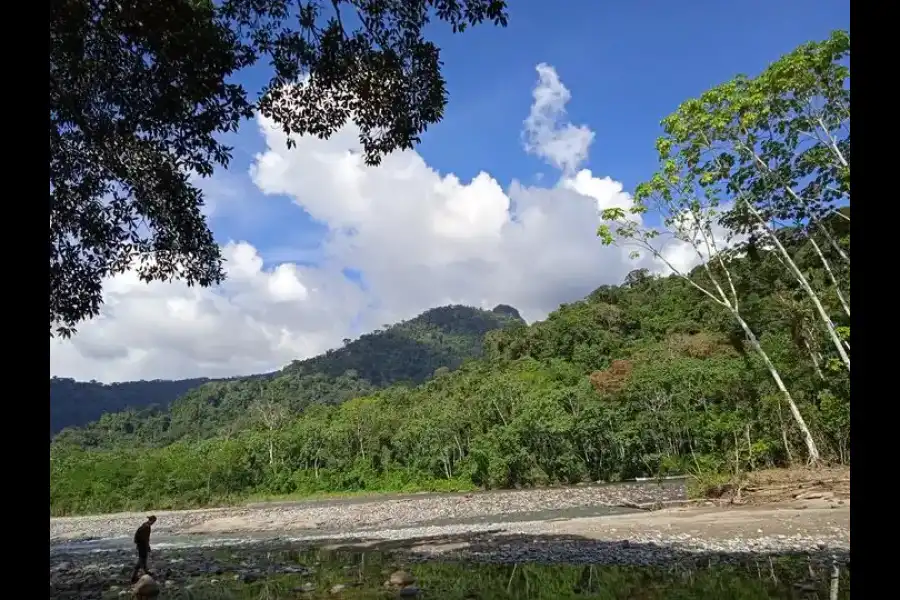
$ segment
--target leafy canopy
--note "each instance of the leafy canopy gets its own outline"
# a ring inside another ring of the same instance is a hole
[[[216,135],[232,131],[256,112],[271,118],[290,135],[315,135],[325,139],[351,120],[358,125],[366,162],[375,166],[389,151],[412,148],[429,125],[440,121],[447,99],[438,46],[425,38],[425,26],[436,17],[458,32],[487,20],[504,27],[508,18],[503,0],[301,0],[61,0],[50,5],[50,289],[49,334],[71,335],[77,323],[99,313],[103,278],[136,266],[143,281],[181,279],[192,285],[210,286],[224,280],[221,254],[202,212],[203,198],[191,175],[209,176],[216,166],[227,166],[232,152]],[[236,73],[264,59],[272,69],[272,77],[255,99],[232,79]]]

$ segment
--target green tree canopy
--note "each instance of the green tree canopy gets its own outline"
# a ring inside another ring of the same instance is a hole
[[[289,134],[327,137],[351,120],[358,125],[367,163],[375,165],[385,153],[413,146],[428,126],[441,120],[447,99],[438,46],[425,38],[424,28],[434,19],[448,24],[455,33],[487,20],[504,27],[508,18],[503,0],[298,0],[57,0],[50,8],[50,275],[49,330],[68,337],[77,323],[98,313],[102,298],[102,279],[136,265],[144,281],[179,279],[206,287],[224,279],[221,254],[202,212],[203,198],[190,176],[209,176],[216,166],[228,166],[231,150],[217,136],[234,130],[256,111],[271,118]],[[232,78],[240,71],[264,59],[272,66],[272,77],[255,98]]]

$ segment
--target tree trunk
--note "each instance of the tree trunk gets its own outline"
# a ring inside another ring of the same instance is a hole
[[[844,310],[847,317],[850,317],[850,308],[842,293],[838,282],[826,258],[812,235],[810,234],[808,238],[815,251],[824,267],[829,278],[834,286],[836,295]]]
[[[825,377],[820,367],[819,362],[808,340],[804,335],[803,340],[804,344],[809,354],[813,364],[814,370],[816,374],[820,380],[825,381]]]
[[[831,233],[823,223],[817,219],[814,220],[815,224],[825,236],[831,246],[844,262],[850,265],[850,258],[834,238]],[[838,211],[837,214],[844,215]]]
[[[830,587],[829,600],[838,600],[839,596],[840,582],[840,566],[836,559],[833,559],[832,564],[832,568],[830,582]]]
[[[828,331],[833,343],[846,367],[850,372],[850,360],[830,318],[825,311],[817,295],[802,272],[793,260],[773,230],[755,207],[753,202],[746,198],[746,194],[742,192],[738,194],[738,199],[743,200],[748,209],[755,219],[775,245],[799,283],[810,298]],[[772,173],[770,168],[753,149],[744,144],[739,143],[740,147],[751,153],[758,168],[766,172]],[[803,203],[802,198],[787,184],[784,188],[786,192],[799,203]]]
[[[825,310],[820,300],[804,275],[778,238],[776,234],[763,219],[752,203],[744,199],[745,204],[776,247],[786,262],[789,269],[811,300],[827,330],[834,345],[846,367],[850,372],[850,360],[842,342],[836,332],[834,325]]]
[[[792,467],[794,463],[791,449],[782,413],[782,409],[780,399],[778,400],[778,410],[779,422],[782,436],[782,440],[784,445],[789,466]]]
[[[761,358],[775,383],[788,405],[791,413],[804,439],[811,463],[818,463],[821,458],[815,441],[806,423],[790,393],[787,389],[777,369],[744,319],[736,311],[731,312],[745,333],[751,345]]]

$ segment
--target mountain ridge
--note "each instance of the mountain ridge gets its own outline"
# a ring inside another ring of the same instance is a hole
[[[51,377],[51,437],[67,428],[85,426],[114,413],[125,413],[134,418],[147,418],[166,412],[178,400],[205,386],[212,386],[201,395],[208,400],[224,385],[290,376],[311,378],[319,385],[325,383],[314,376],[318,373],[339,381],[355,394],[402,382],[419,383],[434,375],[435,369],[456,369],[467,359],[481,356],[484,335],[489,331],[524,321],[515,308],[501,304],[490,311],[461,305],[450,305],[429,309],[415,317],[362,335],[354,340],[346,340],[343,346],[310,358],[293,361],[278,371],[225,378],[195,378],[179,380],[156,379],[113,383],[80,382],[70,378]],[[324,402],[331,403],[347,400],[344,394],[325,394]]]

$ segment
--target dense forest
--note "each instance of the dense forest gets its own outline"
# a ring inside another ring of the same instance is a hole
[[[517,318],[485,335],[480,359],[441,365],[418,344],[400,344],[393,360],[378,363],[375,344],[352,346],[289,367],[272,378],[203,385],[163,411],[107,415],[90,427],[63,432],[51,446],[51,509],[55,514],[208,505],[259,495],[360,491],[532,486],[684,473],[698,475],[811,463],[850,463],[850,326],[849,35],[838,31],[828,40],[799,47],[754,78],[738,77],[684,104],[665,121],[659,142],[660,170],[636,191],[634,208],[604,210],[601,242],[632,247],[635,258],[666,267],[664,276],[639,264],[620,285],[603,285],[583,300],[558,307],[546,320],[527,326]],[[674,239],[696,255],[695,267],[681,272],[660,241]],[[470,342],[445,334],[429,339],[463,349]],[[651,230],[642,221],[650,210],[660,218]]]
[[[217,380],[145,381],[106,385],[95,382],[85,383],[56,378],[51,379],[51,433],[66,427],[57,437],[59,441],[85,448],[110,447],[125,442],[138,445],[164,445],[183,438],[198,439],[247,428],[258,416],[260,390],[269,390],[281,400],[291,398],[283,407],[287,414],[298,413],[311,403],[336,404],[394,383],[419,384],[435,374],[458,368],[465,360],[481,357],[484,337],[489,331],[525,322],[513,307],[500,305],[489,311],[461,306],[449,306],[429,310],[415,318],[366,334],[355,340],[345,340],[342,347],[313,358],[295,361],[278,372],[241,378]]]
[[[94,381],[81,382],[68,378],[51,377],[50,382],[50,431],[51,437],[64,428],[85,425],[100,418],[103,414],[122,411],[128,409],[142,409],[155,406],[163,408],[168,407],[174,400],[188,391],[210,381],[203,378],[172,381],[164,380],[137,381],[107,384]]]

